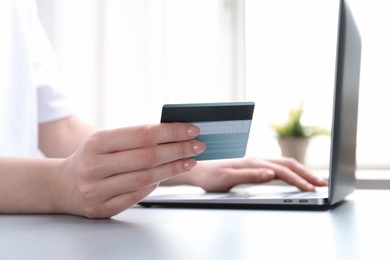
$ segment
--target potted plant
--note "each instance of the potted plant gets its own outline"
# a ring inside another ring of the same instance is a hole
[[[309,141],[312,137],[322,135],[329,135],[330,131],[323,127],[307,125],[303,125],[301,122],[301,118],[303,113],[303,105],[301,102],[298,107],[294,107],[290,109],[288,116],[287,121],[281,124],[271,124],[270,126],[275,132],[278,143],[280,147],[282,156],[294,158],[303,164],[305,161],[306,152],[308,145]]]

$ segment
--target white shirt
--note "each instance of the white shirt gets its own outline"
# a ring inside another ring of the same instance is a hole
[[[65,97],[56,88],[59,83],[53,52],[48,40],[39,21],[36,8],[35,0],[0,0],[0,101],[0,156],[33,156],[38,154],[38,124],[55,120],[68,116],[71,112],[66,103]]]

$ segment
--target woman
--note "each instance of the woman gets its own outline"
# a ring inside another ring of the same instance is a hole
[[[0,213],[63,213],[84,216],[91,218],[104,218],[113,216],[135,204],[152,192],[160,184],[170,185],[185,184],[196,185],[208,191],[225,191],[239,183],[262,183],[278,178],[303,190],[314,190],[314,186],[325,186],[326,182],[317,178],[302,165],[294,160],[286,158],[271,160],[256,158],[249,158],[201,162],[197,163],[192,157],[206,150],[205,144],[195,139],[200,130],[193,125],[180,123],[145,125],[99,131],[81,121],[70,110],[65,98],[56,88],[59,84],[52,50],[38,19],[34,0],[1,0],[0,5],[0,32],[3,37],[0,43],[0,98]]]

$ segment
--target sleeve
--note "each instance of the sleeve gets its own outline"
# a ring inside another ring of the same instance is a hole
[[[35,8],[35,15],[33,16],[32,27],[32,44],[33,74],[32,76],[34,85],[37,89],[38,113],[38,119],[40,123],[42,123],[57,120],[71,115],[73,111],[70,108],[69,100],[63,92],[61,88],[61,81],[54,51],[41,24]]]

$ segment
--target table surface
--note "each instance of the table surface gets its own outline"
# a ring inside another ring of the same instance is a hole
[[[129,259],[171,259],[175,260],[206,259],[220,260],[240,259],[390,259],[390,241],[387,236],[390,232],[390,212],[389,208],[390,190],[356,190],[345,202],[334,209],[325,211],[229,209],[192,209],[146,208],[136,206],[110,219],[91,220],[80,217],[65,215],[0,215],[0,259]]]

